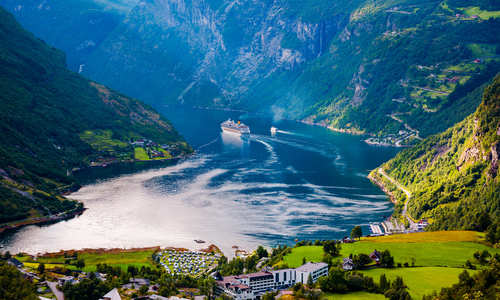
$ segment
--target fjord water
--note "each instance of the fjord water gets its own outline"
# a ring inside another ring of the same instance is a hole
[[[217,245],[228,253],[233,245],[250,249],[259,244],[274,246],[281,244],[291,244],[297,239],[325,239],[340,238],[348,234],[353,226],[361,224],[366,233],[368,223],[381,220],[392,213],[392,205],[385,194],[366,178],[369,171],[393,156],[398,150],[364,144],[362,137],[336,133],[324,128],[288,121],[278,121],[234,112],[161,108],[161,112],[170,119],[178,130],[197,151],[193,156],[175,164],[99,180],[85,186],[69,197],[83,202],[88,209],[83,215],[67,221],[45,226],[29,226],[3,237],[3,246],[12,252],[24,251],[34,253],[66,249],[164,246],[201,247],[195,244],[194,239],[201,239]],[[253,134],[247,139],[221,133],[219,123],[230,117],[250,125]],[[96,175],[90,173],[111,173],[116,166],[105,169],[82,173],[82,180]],[[271,135],[269,128],[274,125],[279,129],[276,135]]]

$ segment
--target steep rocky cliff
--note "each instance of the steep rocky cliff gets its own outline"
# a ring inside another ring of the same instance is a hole
[[[90,58],[86,71],[88,75],[134,95],[147,94],[149,99],[161,100],[171,103],[182,103],[191,105],[247,107],[248,103],[241,103],[241,97],[249,92],[251,86],[277,72],[293,70],[305,62],[316,58],[326,51],[332,38],[347,20],[348,14],[334,15],[327,19],[314,23],[304,21],[298,17],[287,15],[281,1],[232,1],[146,0],[139,3],[118,28]],[[138,78],[132,86],[126,78]]]

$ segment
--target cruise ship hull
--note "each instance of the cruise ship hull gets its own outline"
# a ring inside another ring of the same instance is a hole
[[[243,135],[247,135],[250,133],[248,132],[243,132],[237,129],[225,127],[221,127],[223,131],[223,132],[237,135],[241,136]]]

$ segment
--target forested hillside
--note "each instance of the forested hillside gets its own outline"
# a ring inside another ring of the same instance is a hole
[[[493,83],[486,88],[481,103],[476,112],[454,126],[442,133],[428,138],[413,148],[401,152],[393,159],[381,166],[386,173],[411,192],[410,200],[376,170],[370,175],[375,177],[377,181],[382,182],[400,204],[408,200],[408,214],[415,219],[429,218],[431,222],[431,229],[456,229],[485,230],[489,225],[500,222],[500,170],[499,166],[500,146],[500,76],[497,76]]]
[[[283,117],[301,120],[344,131],[374,134],[372,142],[401,145],[414,144],[424,137],[445,130],[475,111],[485,84],[499,71],[500,9],[499,1],[481,0],[386,0],[382,1],[364,0],[341,1],[333,0],[288,0],[258,1],[202,0],[140,1],[133,9],[130,0],[112,1],[112,7],[103,5],[111,1],[77,0],[47,2],[39,0],[7,0],[3,4],[17,16],[22,23],[36,31],[44,39],[68,52],[72,62],[79,61],[86,76],[150,103],[242,109],[267,113],[277,118]],[[96,24],[103,24],[95,31]]]
[[[133,160],[134,149],[129,142],[140,139],[149,139],[159,144],[166,144],[180,154],[192,151],[168,121],[150,108],[138,101],[122,95],[67,70],[64,53],[49,46],[22,28],[10,13],[0,7],[0,223],[31,218],[52,217],[64,212],[81,208],[80,204],[63,198],[60,193],[73,189],[76,183],[71,174],[71,170],[102,162]]]

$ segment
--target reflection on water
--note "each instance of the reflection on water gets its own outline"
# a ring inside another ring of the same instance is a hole
[[[13,252],[24,251],[32,253],[65,249],[109,247],[173,246],[196,247],[194,239],[201,239],[219,245],[227,252],[235,244],[249,248],[259,244],[273,245],[291,242],[295,239],[322,239],[343,237],[355,225],[365,225],[391,213],[392,208],[385,195],[366,179],[367,172],[396,153],[394,149],[372,147],[361,142],[359,137],[342,135],[320,128],[289,122],[280,122],[276,135],[271,136],[269,120],[247,117],[245,121],[254,133],[247,140],[232,134],[220,134],[219,123],[229,117],[238,118],[230,113],[195,111],[170,113],[166,110],[166,115],[198,151],[193,157],[174,165],[109,179],[85,186],[70,197],[82,201],[88,209],[83,215],[77,218],[48,226],[29,226],[3,238],[4,245]],[[188,120],[199,119],[195,124]]]
[[[225,147],[229,150],[236,148],[242,149],[242,153],[244,153],[248,151],[250,143],[250,137],[246,136],[241,136],[236,134],[224,132],[220,132],[220,136]]]

